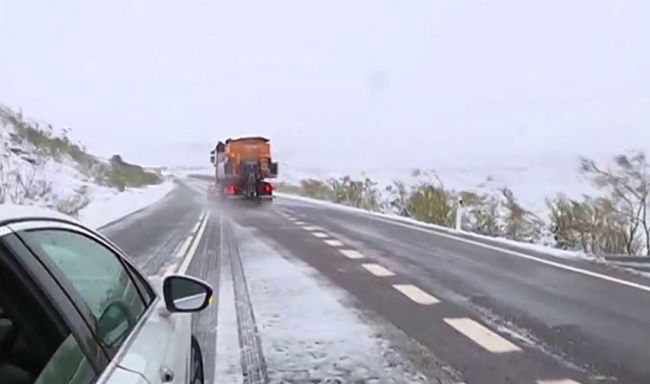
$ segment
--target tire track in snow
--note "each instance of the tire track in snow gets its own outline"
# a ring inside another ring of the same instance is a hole
[[[212,235],[201,238],[196,257],[192,260],[186,274],[200,278],[211,284],[214,290],[213,294],[215,298],[220,298],[220,260],[218,251],[221,240],[218,220],[211,220],[208,224],[208,232]],[[206,379],[206,384],[212,383],[211,379],[215,376],[216,345],[218,312],[220,304],[218,299],[203,311],[193,316],[192,329],[201,347],[203,353],[204,367],[204,376]]]
[[[228,247],[235,297],[239,338],[241,351],[241,355],[242,369],[244,377],[244,384],[251,384],[268,383],[268,377],[266,364],[249,294],[243,267],[236,238],[229,222],[224,222],[224,232],[228,241]]]

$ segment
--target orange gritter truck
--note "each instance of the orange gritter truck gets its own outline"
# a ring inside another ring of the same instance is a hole
[[[273,185],[266,180],[277,177],[278,171],[278,163],[272,161],[270,140],[263,137],[243,137],[235,139],[228,139],[224,142],[219,142],[211,152],[210,160],[215,169],[215,183],[209,192],[213,198],[219,196],[223,199],[239,199],[272,200],[273,196]]]

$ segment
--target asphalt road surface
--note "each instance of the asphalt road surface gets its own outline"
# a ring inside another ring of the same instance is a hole
[[[387,343],[429,382],[502,383],[650,383],[650,282],[633,274],[584,261],[564,260],[381,217],[289,198],[278,198],[270,204],[230,204],[225,207],[205,200],[206,182],[190,179],[160,202],[102,230],[135,259],[148,275],[158,275],[178,271],[202,277],[213,284],[222,303],[195,317],[194,326],[204,349],[207,377],[215,382],[298,382],[273,377],[278,368],[267,363],[263,346],[270,342],[260,337],[259,323],[245,274],[252,261],[240,255],[242,237],[236,234],[236,228],[245,228],[285,257],[310,266],[330,284],[350,297],[346,304],[395,329],[386,333]],[[221,339],[240,344],[239,350],[218,347]],[[379,377],[356,377],[353,382],[386,382]],[[308,382],[348,382],[346,378],[330,380],[326,377]],[[412,378],[395,378],[391,382],[413,382]],[[227,359],[236,363],[221,369]]]

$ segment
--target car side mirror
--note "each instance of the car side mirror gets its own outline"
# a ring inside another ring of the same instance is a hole
[[[213,294],[213,289],[209,284],[199,279],[193,277],[182,275],[169,275],[164,279],[163,286],[163,295],[166,307],[169,312],[197,312],[206,308],[212,300]]]

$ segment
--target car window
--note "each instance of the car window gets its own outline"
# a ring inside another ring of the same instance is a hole
[[[127,268],[131,276],[139,290],[145,303],[147,307],[151,304],[155,296],[155,293],[152,288],[148,281],[146,281],[144,277],[133,267],[131,265],[127,265]]]
[[[83,384],[92,382],[96,375],[90,364],[76,342],[73,336],[69,335],[59,347],[36,380],[35,384],[65,383],[72,384]]]
[[[0,262],[0,383],[5,384],[87,384],[96,381],[96,373],[69,329],[51,312],[45,309],[34,296],[34,292],[26,286],[4,263]],[[3,256],[0,250],[0,258]]]
[[[50,259],[77,292],[96,320],[96,330],[98,338],[108,350],[116,351],[135,325],[147,306],[130,275],[118,258],[110,249],[90,238],[77,233],[63,230],[37,230],[28,232],[22,235],[30,247],[38,248],[44,256]]]

